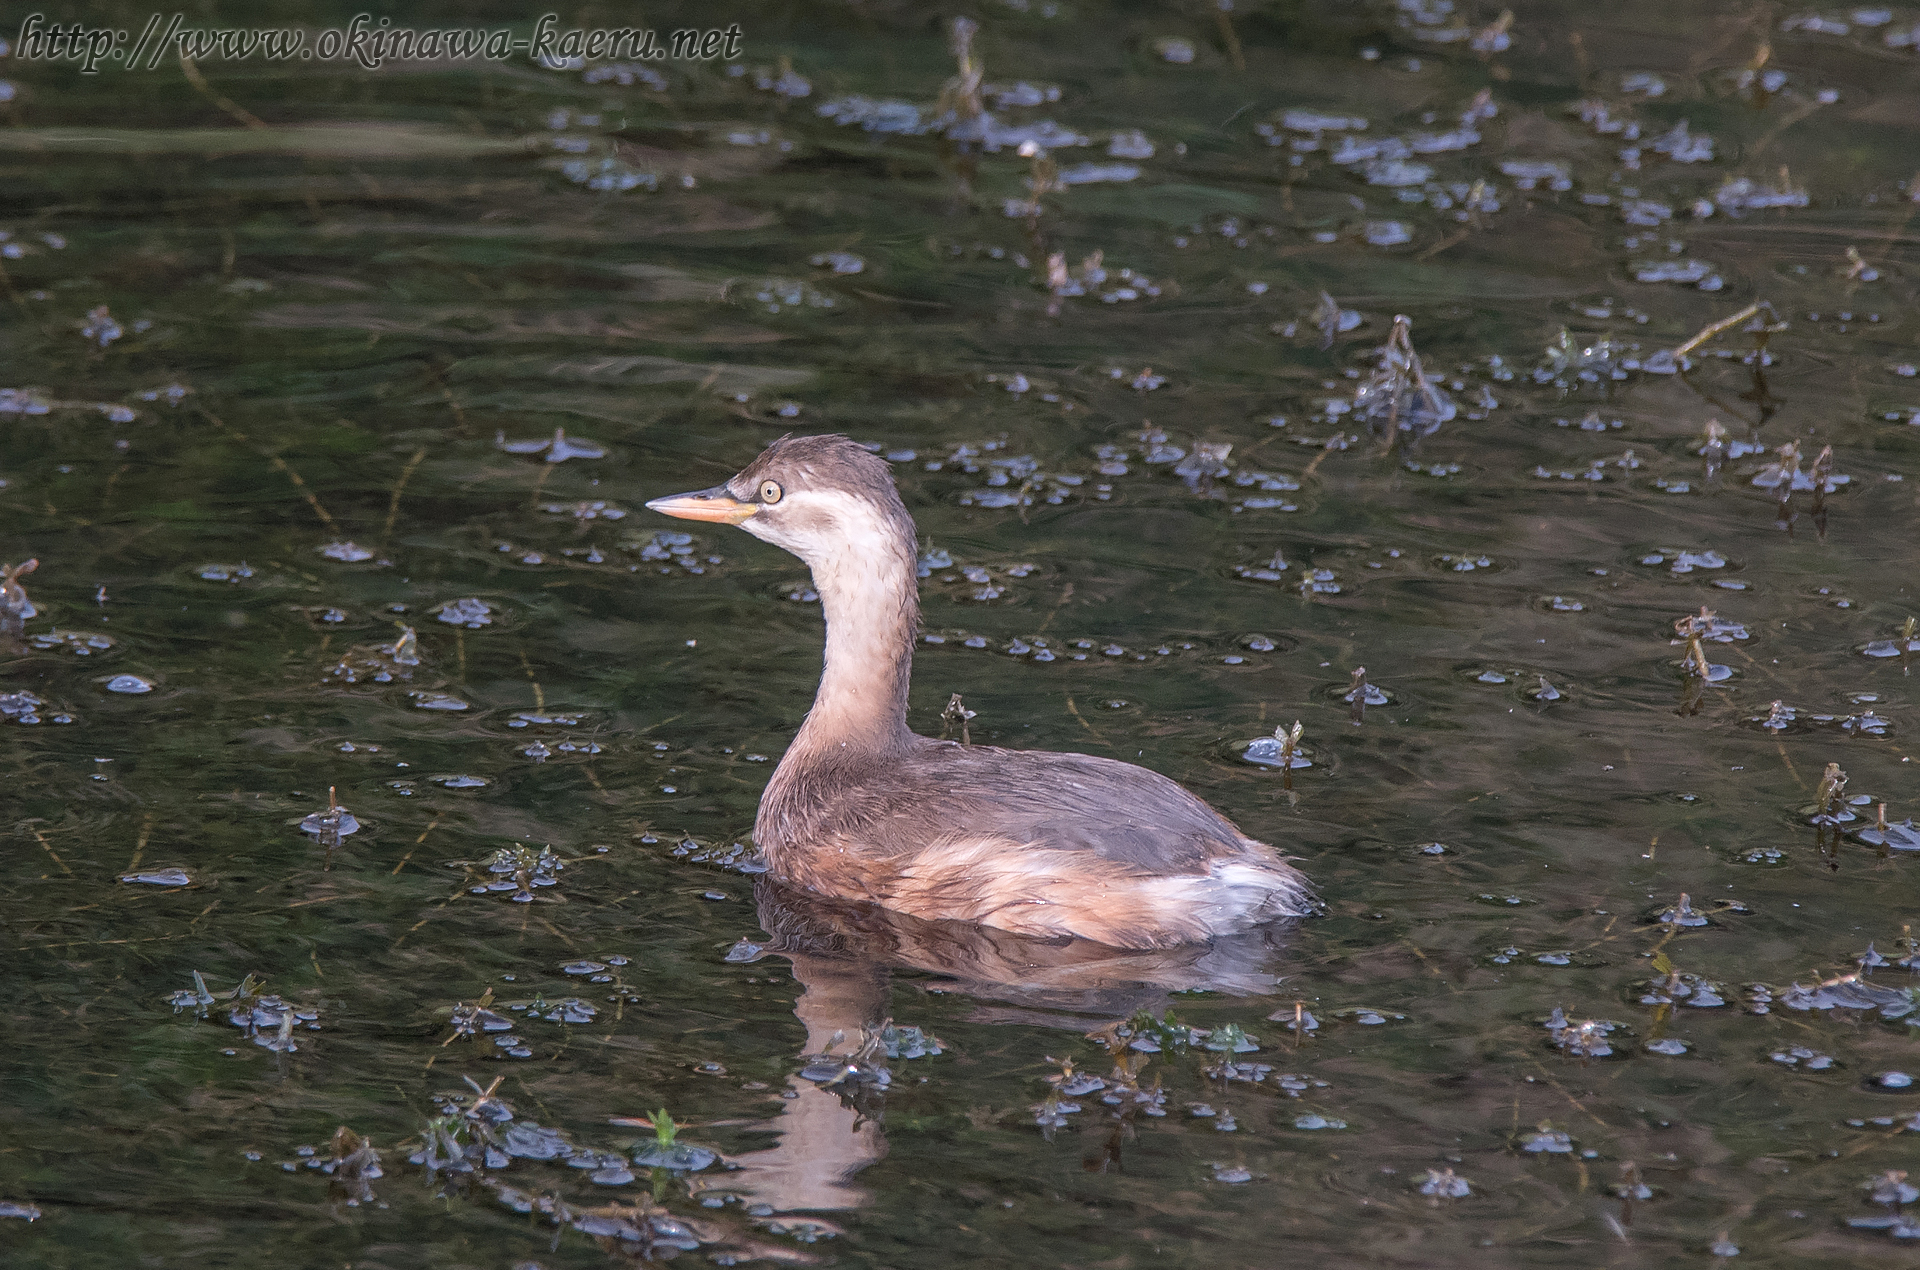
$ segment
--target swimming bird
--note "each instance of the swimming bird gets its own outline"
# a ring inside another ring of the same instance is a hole
[[[734,525],[799,557],[810,569],[826,621],[824,667],[814,704],[763,792],[753,834],[775,878],[818,894],[867,902],[927,919],[964,921],[1040,937],[1074,936],[1121,948],[1170,947],[1313,911],[1316,902],[1304,876],[1177,783],[1146,768],[1101,757],[961,744],[917,735],[907,725],[909,675],[918,632],[917,532],[884,462],[843,436],[782,437],[729,481],[710,489],[651,500],[648,509],[686,519]]]

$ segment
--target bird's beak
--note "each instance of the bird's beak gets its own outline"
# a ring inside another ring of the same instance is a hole
[[[732,496],[724,484],[707,490],[669,496],[649,501],[645,505],[648,509],[678,518],[738,525],[757,513],[760,504],[739,501]]]

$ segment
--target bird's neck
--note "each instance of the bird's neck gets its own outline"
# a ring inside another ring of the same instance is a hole
[[[905,746],[911,736],[906,719],[911,662],[918,622],[915,542],[911,536],[890,533],[868,537],[858,545],[811,563],[815,589],[820,596],[826,625],[824,667],[815,702],[794,743],[795,752],[891,751]]]

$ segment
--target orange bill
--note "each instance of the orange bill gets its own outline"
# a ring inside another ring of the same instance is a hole
[[[725,485],[706,490],[670,496],[649,501],[645,505],[648,509],[679,518],[738,525],[759,511],[758,503],[742,502],[732,497]]]

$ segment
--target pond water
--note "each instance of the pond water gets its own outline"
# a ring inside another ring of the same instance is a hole
[[[135,72],[1,58],[0,561],[18,567],[0,594],[6,1045],[0,1253],[10,1266],[594,1267],[641,1255],[866,1266],[1403,1264],[1855,1266],[1910,1258],[1919,1108],[1913,740],[1920,429],[1916,10],[1632,4],[1125,6],[1022,0],[985,6],[959,58],[947,12],[738,4],[742,56],[727,62],[220,63]],[[753,869],[756,797],[812,699],[820,614],[798,561],[734,531],[651,516],[646,499],[719,482],[783,432],[843,432],[885,454],[922,533],[924,622],[911,719],[930,734],[960,692],[972,741],[1112,755],[1168,773],[1301,862],[1327,913],[1202,949],[1138,955],[929,926],[783,894]],[[649,8],[662,30],[715,17]]]

